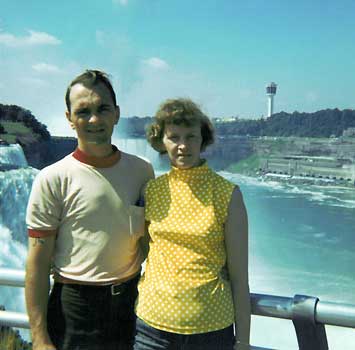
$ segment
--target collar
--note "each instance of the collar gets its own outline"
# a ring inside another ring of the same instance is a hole
[[[121,153],[116,146],[112,145],[112,148],[113,152],[111,155],[104,157],[97,157],[89,155],[85,153],[78,148],[73,152],[72,156],[79,161],[86,164],[99,168],[107,168],[111,167],[117,163],[120,159],[121,157]]]
[[[183,181],[188,181],[192,179],[196,179],[200,178],[205,175],[209,172],[209,168],[206,159],[205,161],[204,159],[202,164],[198,166],[186,169],[182,169],[172,166],[170,173],[170,176],[179,179]]]

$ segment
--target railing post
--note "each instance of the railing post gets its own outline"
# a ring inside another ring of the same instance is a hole
[[[324,324],[317,323],[315,319],[316,310],[316,306],[319,299],[314,297],[301,295],[295,295],[293,300],[292,311],[292,320],[296,331],[299,348],[299,350],[329,350],[328,346],[326,333]]]

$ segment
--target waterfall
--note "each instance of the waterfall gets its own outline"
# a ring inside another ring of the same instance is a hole
[[[28,166],[27,162],[22,149],[20,145],[11,145],[9,146],[0,146],[0,178],[0,244],[1,248],[0,261],[0,267],[7,268],[24,269],[27,252],[27,235],[25,222],[26,208],[33,180],[38,171]],[[21,312],[25,312],[24,290],[20,288],[6,287],[0,287],[0,304],[5,306],[7,310]],[[28,338],[28,332],[21,330],[22,335]]]
[[[23,152],[22,148],[19,144],[16,144],[7,146],[0,145],[0,170],[7,170],[17,168],[23,168],[28,166],[27,161]]]
[[[136,155],[151,162],[151,163],[155,169],[160,169],[164,168],[164,169],[169,167],[169,163],[166,156],[161,157],[157,151],[156,151],[150,146],[145,138],[119,138],[113,137],[113,143],[122,151]]]
[[[0,228],[2,232],[4,228],[9,231],[12,239],[23,244],[27,244],[27,238],[25,220],[26,208],[33,180],[38,171],[38,170],[31,168],[22,168],[20,169],[0,172]],[[2,264],[3,255],[1,255],[0,261]]]

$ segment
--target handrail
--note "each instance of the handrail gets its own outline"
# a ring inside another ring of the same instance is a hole
[[[317,298],[313,297],[296,295],[293,297],[288,297],[251,293],[251,310],[253,315],[293,320],[299,343],[304,327],[309,331],[309,328],[315,326],[314,331],[318,338],[324,338],[325,343],[321,341],[317,340],[317,345],[308,346],[300,346],[300,349],[327,349],[327,345],[322,345],[327,343],[324,329],[322,330],[315,327],[327,325],[339,326],[342,327],[355,328],[355,305],[321,301]],[[0,268],[0,285],[7,286],[24,287],[25,277],[25,272],[21,270],[7,269]],[[0,325],[22,328],[29,328],[28,317],[26,314],[8,311],[0,311]],[[250,348],[254,350],[267,350],[266,348],[254,347]]]
[[[25,275],[25,271],[21,270],[4,268],[0,268],[0,285],[9,286],[20,287],[24,287]]]
[[[318,300],[315,310],[315,321],[323,324],[344,327],[351,328],[355,328],[355,305],[330,302]],[[279,318],[293,320],[293,304],[294,298],[259,294],[251,294],[252,314],[262,316]]]

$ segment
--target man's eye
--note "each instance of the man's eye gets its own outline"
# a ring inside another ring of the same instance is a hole
[[[80,116],[84,116],[88,114],[88,111],[86,110],[79,110],[75,113]]]
[[[107,106],[103,106],[99,108],[99,111],[109,111],[110,109],[111,108]]]

